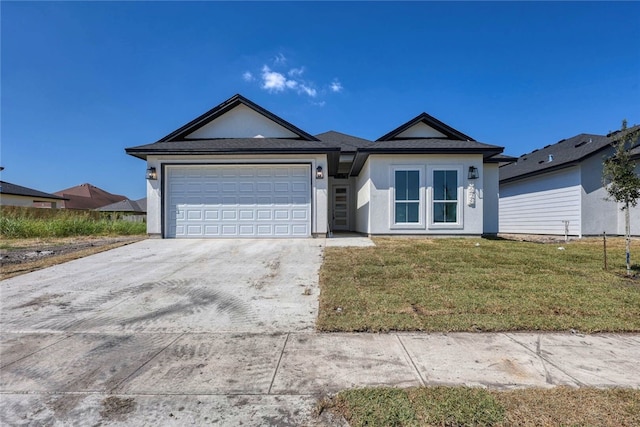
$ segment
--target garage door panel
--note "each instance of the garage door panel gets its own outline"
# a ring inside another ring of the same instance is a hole
[[[253,221],[256,219],[255,216],[255,211],[253,210],[243,209],[239,211],[239,220],[244,221]]]
[[[250,237],[254,236],[273,237],[296,236],[305,237],[311,235],[311,200],[310,165],[253,165],[249,166],[229,165],[210,165],[208,166],[168,166],[167,171],[167,237]]]
[[[223,209],[222,212],[222,219],[223,221],[227,220],[231,220],[234,221],[238,219],[238,212],[235,210],[227,209]]]

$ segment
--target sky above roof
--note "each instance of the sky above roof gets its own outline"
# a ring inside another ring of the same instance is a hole
[[[640,123],[640,43],[637,20],[640,15],[640,2],[305,2],[291,3],[269,2],[1,2],[1,135],[0,160],[3,180],[50,193],[86,182],[135,200],[145,196],[145,161],[126,155],[123,148],[154,142],[238,92],[242,95],[312,135],[332,130],[374,140],[424,112],[481,142],[505,147],[505,154],[516,156],[581,133],[605,134],[618,128],[625,117],[630,125]]]

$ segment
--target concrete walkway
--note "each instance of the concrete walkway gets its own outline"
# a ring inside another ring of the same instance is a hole
[[[346,388],[376,386],[464,385],[498,388],[569,386],[640,387],[640,335],[587,335],[514,333],[480,334],[461,333],[451,334],[325,334],[300,332],[279,334],[184,333],[107,334],[103,333],[46,334],[2,333],[0,425],[17,425],[29,423],[65,424],[80,420],[89,425],[113,422],[135,425],[209,423],[224,425],[312,425],[324,423],[313,416],[316,399]]]

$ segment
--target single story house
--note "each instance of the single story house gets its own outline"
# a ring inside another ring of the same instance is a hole
[[[581,134],[558,142],[519,157],[517,161],[500,167],[499,228],[500,233],[511,234],[532,234],[581,236],[600,235],[604,232],[613,235],[623,235],[625,224],[621,205],[611,200],[607,200],[608,194],[603,184],[603,160],[615,153],[612,145],[619,133],[615,132],[608,135]],[[640,235],[640,208],[631,208],[632,235]]]
[[[86,183],[55,192],[54,194],[58,195],[64,198],[60,208],[82,210],[90,210],[128,199],[125,196],[113,194],[89,183]]]
[[[61,196],[44,192],[4,181],[0,181],[0,206],[13,206],[32,207],[57,208],[59,203],[66,201],[67,199]]]
[[[299,237],[324,236],[333,231],[353,231],[369,235],[479,235],[498,232],[498,165],[505,160],[502,147],[481,143],[424,113],[398,127],[374,142],[332,131],[313,136],[240,95],[236,95],[154,143],[127,148],[126,153],[147,161],[147,222],[149,235],[168,238],[240,237]]]
[[[133,222],[144,222],[146,219],[146,197],[138,200],[133,200],[127,199],[117,202],[95,209],[96,211],[108,213],[112,219],[120,219]]]

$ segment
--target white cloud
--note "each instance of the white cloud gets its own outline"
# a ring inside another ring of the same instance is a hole
[[[300,84],[300,91],[304,92],[305,93],[309,96],[312,97],[316,97],[317,93],[318,92],[314,89],[304,84]]]
[[[245,81],[250,82],[254,80],[254,77],[252,73],[248,71],[245,71],[242,76]]]
[[[342,91],[343,87],[339,80],[335,79],[329,84],[322,84],[322,90],[315,89],[319,86],[314,82],[304,77],[306,70],[305,66],[295,67],[287,67],[289,71],[284,71],[287,60],[280,52],[273,60],[274,64],[270,65],[264,64],[259,74],[254,74],[249,71],[245,71],[242,76],[245,81],[249,82],[259,80],[260,88],[271,93],[277,93],[289,91],[305,96],[316,99],[320,96],[320,101],[316,102],[312,102],[313,105],[324,106],[326,102],[321,98],[329,93],[338,93]]]
[[[333,81],[330,86],[331,91],[337,93],[341,92],[343,89],[343,87],[340,82],[337,79]]]
[[[262,81],[263,79],[262,88],[272,92],[279,92],[285,90],[287,80],[285,76],[280,73],[269,70],[271,69],[265,64],[262,69]]]

